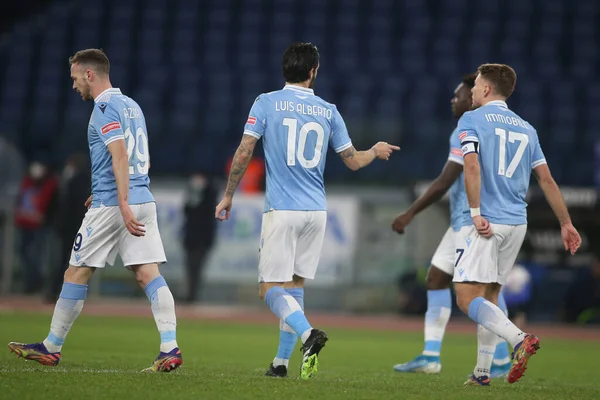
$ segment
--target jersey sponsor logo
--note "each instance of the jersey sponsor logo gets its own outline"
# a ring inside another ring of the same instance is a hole
[[[121,127],[120,122],[116,121],[112,122],[111,122],[105,125],[101,128],[101,134],[103,135],[107,134],[112,131],[117,129],[121,129]]]
[[[249,115],[247,122],[247,124],[254,125],[255,125],[256,121],[257,121],[256,117],[250,116]]]
[[[459,139],[462,140],[467,136],[467,131],[464,131],[459,134]]]

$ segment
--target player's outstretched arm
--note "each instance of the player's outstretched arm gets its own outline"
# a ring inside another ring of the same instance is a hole
[[[227,220],[231,209],[233,196],[240,182],[243,177],[252,158],[253,154],[258,138],[251,135],[244,134],[240,144],[237,149],[233,159],[223,200],[217,205],[215,213],[215,218],[222,220]]]
[[[581,244],[581,238],[579,234],[572,224],[568,210],[558,186],[552,176],[548,165],[544,163],[533,169],[534,174],[547,200],[559,222],[561,227],[561,233],[565,249],[574,254]]]
[[[354,171],[356,171],[370,164],[376,158],[384,160],[388,160],[393,151],[399,151],[400,147],[383,142],[379,142],[369,150],[365,151],[358,151],[352,146],[347,149],[340,152],[340,156],[348,168]]]
[[[462,164],[452,161],[447,161],[441,173],[429,186],[423,194],[416,199],[406,211],[398,215],[394,220],[392,224],[392,229],[399,233],[403,233],[406,226],[411,222],[415,215],[427,208],[442,198],[452,185],[459,177],[463,170]]]
[[[135,236],[144,236],[145,232],[144,225],[137,220],[130,209],[128,201],[129,187],[129,160],[124,139],[115,140],[108,144],[108,149],[111,154],[113,171],[116,180],[118,201],[121,213],[128,231]]]

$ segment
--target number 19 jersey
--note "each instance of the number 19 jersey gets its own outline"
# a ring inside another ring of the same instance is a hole
[[[278,210],[317,211],[327,209],[323,177],[327,152],[329,144],[338,153],[352,146],[345,123],[336,107],[315,95],[312,89],[287,84],[282,90],[264,94],[257,97],[250,111],[245,127],[244,134],[263,139],[263,144],[266,162],[266,190],[265,211]]]
[[[149,157],[148,140],[145,119],[141,109],[134,100],[122,94],[118,88],[110,88],[101,93],[94,101],[94,107],[88,127],[88,135],[92,172],[92,207],[109,206],[118,206],[117,188],[112,165],[112,157],[107,146],[117,140],[125,140],[129,159],[129,204],[141,204],[155,201],[149,189]]]
[[[536,131],[533,127],[508,108],[504,101],[493,101],[473,111],[463,114],[458,124],[458,135],[461,142],[463,156],[472,153],[478,153],[481,173],[481,192],[480,203],[481,215],[492,223],[510,225],[527,224],[526,199],[532,169],[546,162]],[[463,207],[463,226],[473,225],[467,199]]]

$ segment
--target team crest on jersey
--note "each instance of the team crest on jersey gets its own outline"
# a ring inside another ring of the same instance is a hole
[[[104,113],[107,107],[107,104],[105,103],[100,103],[102,104],[98,104],[100,105],[98,106],[100,110]]]
[[[462,140],[467,136],[467,132],[465,131],[461,132],[459,135],[459,139]]]
[[[255,117],[251,116],[249,116],[247,122],[247,124],[254,125],[255,125],[255,124],[257,120]]]
[[[112,122],[111,122],[105,125],[101,128],[101,134],[103,135],[107,134],[112,131],[117,129],[121,129],[121,127],[120,122],[116,121]]]

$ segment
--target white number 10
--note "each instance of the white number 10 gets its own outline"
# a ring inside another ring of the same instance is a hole
[[[142,128],[138,127],[136,131],[135,138],[129,126],[124,132],[124,136],[126,141],[127,151],[129,162],[129,174],[134,175],[137,168],[137,172],[142,175],[147,175],[149,167],[148,142],[145,134]],[[134,166],[132,163],[132,159],[134,152],[135,149],[135,154],[138,161]]]
[[[314,168],[319,164],[322,154],[322,150],[325,134],[324,129],[321,124],[314,122],[309,122],[303,125],[300,130],[297,149],[296,148],[297,127],[298,123],[297,119],[291,118],[283,118],[283,125],[288,127],[287,150],[287,166],[295,166],[297,157],[299,164],[305,168]],[[304,155],[308,133],[312,131],[315,131],[317,135],[313,157],[311,159],[307,160]]]
[[[508,131],[508,140],[511,144],[518,140],[519,145],[515,154],[508,166],[506,169],[506,163],[507,131],[500,128],[495,128],[495,134],[500,137],[499,152],[499,156],[498,175],[510,178],[512,177],[521,160],[529,142],[528,135],[511,131]]]

